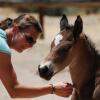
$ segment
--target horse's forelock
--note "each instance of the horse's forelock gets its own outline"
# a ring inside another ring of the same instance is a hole
[[[73,30],[74,26],[73,28],[73,25],[68,25],[67,27],[66,25],[66,30]]]

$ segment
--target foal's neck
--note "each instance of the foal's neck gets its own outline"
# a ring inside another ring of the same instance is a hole
[[[82,60],[86,60],[90,61],[96,58],[97,52],[96,52],[94,47],[93,46],[91,42],[86,35],[82,34],[75,44],[74,44],[72,48],[72,52],[73,58],[77,59],[75,58],[77,58],[81,60],[82,58]]]

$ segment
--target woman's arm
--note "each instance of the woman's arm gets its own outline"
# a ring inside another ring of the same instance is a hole
[[[19,82],[17,80],[16,74],[11,63],[11,57],[8,55],[4,53],[0,53],[0,78],[4,85],[11,97],[16,98],[26,98],[24,97],[28,98],[40,96],[49,94],[51,93],[53,88],[52,85],[49,84],[44,86],[38,87],[32,87],[26,86],[19,84]],[[69,85],[69,86],[64,83],[58,83],[54,85],[55,90],[55,94],[61,96],[65,97],[71,95],[72,91],[73,90],[71,85]]]

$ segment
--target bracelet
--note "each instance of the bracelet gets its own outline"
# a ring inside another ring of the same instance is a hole
[[[52,94],[54,94],[55,90],[55,86],[54,88],[53,84],[50,84],[52,88],[51,93]]]

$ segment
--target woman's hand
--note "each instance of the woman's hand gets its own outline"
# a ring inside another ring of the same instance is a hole
[[[69,83],[60,82],[58,83],[57,83],[53,85],[54,89],[54,94],[59,95],[57,96],[68,97],[72,94],[73,88],[73,86]]]

